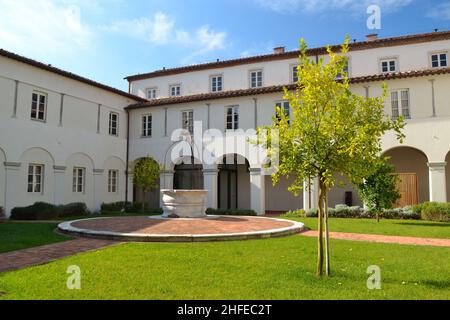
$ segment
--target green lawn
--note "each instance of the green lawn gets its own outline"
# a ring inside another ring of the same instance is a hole
[[[443,248],[406,246],[332,240],[332,267],[335,275],[329,279],[318,279],[314,274],[316,254],[316,239],[298,236],[292,236],[285,238],[232,242],[182,244],[139,243],[122,245],[71,257],[45,265],[0,275],[0,299],[289,299],[450,299],[450,248]],[[380,265],[382,274],[382,290],[368,290],[366,286],[367,277],[366,270],[369,265]],[[78,265],[81,269],[81,290],[67,290],[66,285],[67,277],[66,270],[70,265]]]
[[[56,223],[29,223],[9,222],[0,224],[0,253],[12,251],[59,242],[70,240],[71,238],[53,233],[57,225]]]
[[[420,237],[433,238],[441,238],[450,239],[450,223],[443,223],[417,220],[381,220],[379,224],[375,219],[358,219],[330,218],[330,230],[336,232],[362,233],[369,234],[389,235],[400,236]],[[309,228],[313,230],[317,230],[317,218],[289,218],[292,220],[303,222]]]

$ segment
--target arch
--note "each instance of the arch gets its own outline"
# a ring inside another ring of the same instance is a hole
[[[388,163],[392,164],[395,168],[395,172],[400,176],[399,190],[402,197],[398,204],[398,206],[410,205],[427,201],[430,199],[428,157],[423,151],[417,148],[408,146],[400,146],[398,147],[392,148],[384,152],[383,155],[389,157]]]
[[[160,207],[160,200],[161,180],[161,176],[155,180],[158,186],[157,188],[146,192],[141,188],[137,186],[133,183],[133,196],[132,201],[136,203],[142,203],[146,204],[149,208],[156,208]],[[161,166],[161,162],[160,162],[152,156],[148,155],[142,156],[137,158],[130,162],[130,166],[132,166],[132,163],[136,162],[141,159],[148,157],[153,159]]]
[[[121,167],[126,168],[126,164],[124,160],[117,156],[111,156],[104,160],[102,168],[105,169],[107,169],[108,165],[115,162],[116,166],[120,164]]]
[[[43,148],[39,147],[33,147],[26,150],[21,154],[20,159],[21,162],[28,160],[35,161],[33,162],[37,162],[46,158],[48,158],[46,160],[50,159],[51,164],[54,165],[55,163],[55,159],[51,153],[47,150]]]
[[[85,153],[81,152],[78,152],[71,154],[67,157],[66,161],[66,165],[68,165],[69,164],[71,160],[77,159],[81,159],[88,160],[90,164],[90,165],[94,170],[95,166],[95,163],[92,157],[91,157]]]
[[[239,154],[226,154],[219,158],[218,169],[219,170],[218,177],[218,207],[222,209],[249,209],[251,205],[250,202],[250,165],[248,160],[243,156]]]

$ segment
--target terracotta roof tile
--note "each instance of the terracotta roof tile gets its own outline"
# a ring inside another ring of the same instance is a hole
[[[300,51],[298,50],[283,53],[262,55],[250,57],[206,63],[202,64],[165,69],[147,73],[129,76],[129,77],[124,78],[129,81],[133,81],[158,77],[163,76],[172,75],[196,71],[228,67],[253,63],[269,61],[289,59],[299,57]],[[434,41],[446,40],[450,39],[450,31],[440,31],[431,33],[408,35],[386,38],[381,38],[376,40],[356,42],[350,44],[350,51],[364,50],[382,47],[396,46]],[[326,47],[320,47],[318,48],[313,48],[308,50],[308,55],[312,56],[326,54]],[[340,45],[331,46],[333,51],[339,50]]]
[[[286,85],[281,85],[258,88],[245,89],[225,91],[214,93],[205,93],[185,96],[165,98],[156,99],[131,105],[126,108],[128,110],[167,105],[213,100],[237,97],[259,95],[279,92],[283,92],[285,87],[290,90],[294,90],[297,86],[294,84],[290,84]],[[381,74],[366,76],[351,78],[350,83],[354,84],[359,83],[363,83],[379,81],[386,81],[391,80],[435,75],[448,74],[450,73],[450,68],[442,68],[438,69],[429,69],[410,71],[397,73]]]
[[[102,84],[69,72],[31,59],[25,57],[2,49],[0,49],[0,56],[33,66],[34,67],[42,69],[46,71],[54,73],[71,79],[77,81],[120,95],[134,100],[141,101],[148,101],[140,97],[136,96],[115,88]]]

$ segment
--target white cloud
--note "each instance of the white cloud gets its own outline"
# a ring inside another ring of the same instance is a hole
[[[227,35],[225,32],[218,32],[211,30],[208,25],[202,26],[192,32],[182,29],[177,29],[175,25],[175,21],[166,14],[161,12],[156,12],[152,18],[141,18],[119,21],[108,26],[101,27],[101,29],[110,32],[127,36],[146,41],[154,45],[179,45],[190,48],[196,51],[190,56],[197,56],[211,51],[224,49]]]
[[[0,0],[0,47],[33,56],[38,56],[40,57],[55,54],[68,54],[76,50],[88,47],[92,34],[90,28],[82,22],[80,7],[76,5],[46,0]]]
[[[414,0],[253,0],[258,4],[267,9],[281,13],[288,13],[294,11],[304,10],[308,12],[322,12],[334,10],[349,10],[353,12],[361,12],[362,14],[366,14],[366,8],[372,4],[376,4],[380,6],[383,12],[391,13],[402,7],[409,5]]]
[[[450,20],[450,3],[443,3],[433,8],[428,12],[427,16],[431,18],[435,18],[445,20]]]

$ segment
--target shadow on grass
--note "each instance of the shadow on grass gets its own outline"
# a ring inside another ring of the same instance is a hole
[[[437,281],[435,280],[427,280],[429,281],[424,281],[422,282],[424,285],[438,289],[450,289],[450,280]]]
[[[412,226],[418,226],[437,227],[450,227],[450,223],[446,223],[442,222],[443,223],[435,222],[422,222],[418,223],[406,222],[396,222],[395,224],[399,225]]]

